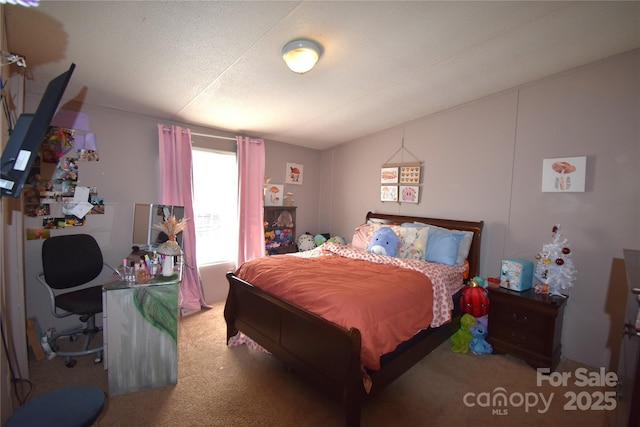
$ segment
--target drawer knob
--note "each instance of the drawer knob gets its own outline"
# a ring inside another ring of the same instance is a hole
[[[518,322],[525,322],[529,319],[528,318],[525,314],[521,316],[514,312],[512,315],[513,319]]]

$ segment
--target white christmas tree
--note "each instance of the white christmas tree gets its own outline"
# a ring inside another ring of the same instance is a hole
[[[572,252],[568,244],[568,240],[562,237],[560,230],[560,225],[555,225],[552,230],[552,242],[543,245],[541,252],[536,255],[537,262],[535,272],[535,277],[548,287],[548,292],[550,295],[565,296],[560,292],[570,289],[574,284],[576,277],[576,270],[574,267],[572,259]]]

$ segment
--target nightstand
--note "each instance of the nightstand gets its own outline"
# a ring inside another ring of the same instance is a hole
[[[490,301],[488,323],[488,341],[493,347],[495,353],[506,353],[522,359],[535,368],[549,368],[554,371],[560,360],[561,354],[561,339],[564,309],[568,298],[535,293],[533,289],[521,292],[513,291],[502,288],[489,288],[489,297]]]

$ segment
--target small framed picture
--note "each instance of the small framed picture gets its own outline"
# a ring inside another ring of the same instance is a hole
[[[303,165],[294,163],[286,162],[286,175],[285,184],[291,184],[302,185],[303,181]]]
[[[399,172],[398,167],[381,167],[381,175],[380,179],[382,184],[389,184],[398,183],[399,176]]]
[[[420,178],[421,166],[402,166],[400,169],[400,184],[420,184]]]
[[[553,158],[543,160],[542,183],[542,192],[585,192],[586,167],[587,157],[583,156],[581,157]]]
[[[284,185],[270,184],[265,187],[264,202],[264,206],[283,206],[284,194]]]
[[[399,201],[403,203],[418,203],[419,199],[419,193],[420,187],[416,185],[415,186],[411,185],[400,185]]]
[[[397,202],[398,200],[398,186],[388,185],[385,185],[381,186],[381,198],[380,200],[384,202],[390,201]]]

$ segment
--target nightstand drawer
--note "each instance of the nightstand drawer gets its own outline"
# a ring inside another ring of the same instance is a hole
[[[491,338],[502,342],[507,345],[510,345],[537,352],[546,347],[546,336],[533,332],[518,328],[506,323],[498,322],[493,322],[490,329],[490,334]]]
[[[538,312],[515,305],[510,306],[500,305],[494,310],[492,310],[491,315],[495,321],[505,323],[514,326],[523,332],[526,331],[546,335],[548,331],[548,317]]]

